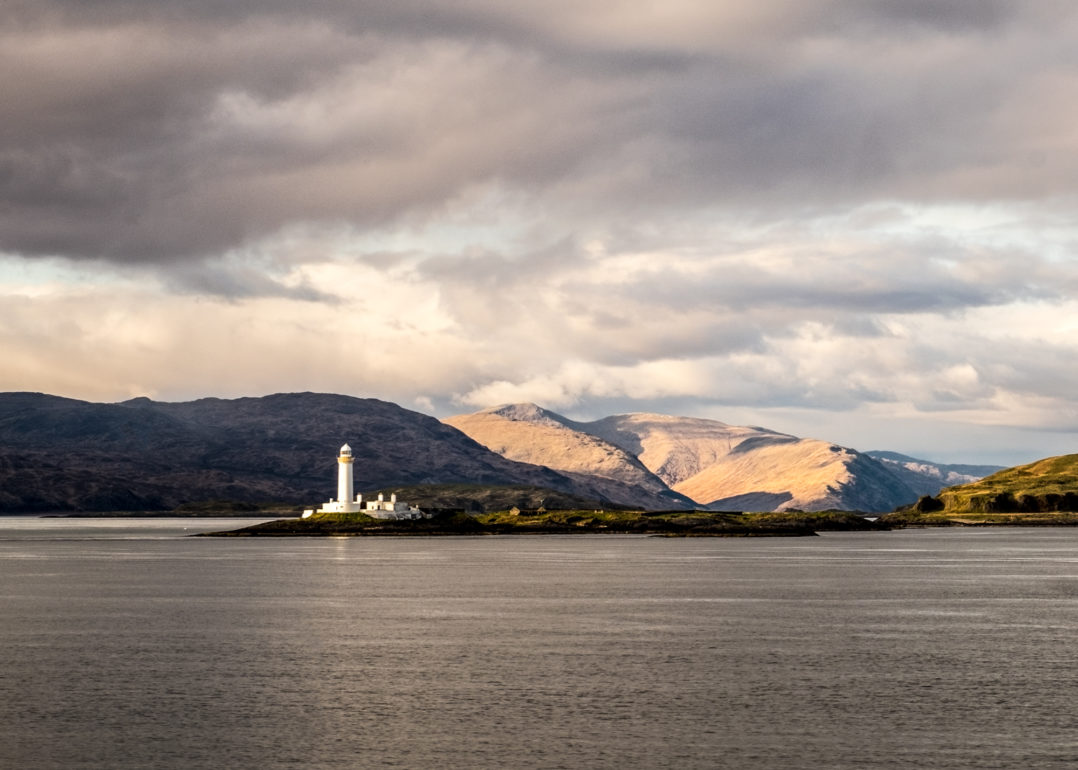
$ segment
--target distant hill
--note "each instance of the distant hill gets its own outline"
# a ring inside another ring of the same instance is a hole
[[[641,479],[645,470],[671,490],[713,510],[819,510],[836,509],[882,511],[916,500],[918,495],[897,473],[867,455],[820,440],[804,439],[762,428],[730,426],[719,421],[651,414],[618,415],[591,422],[575,422],[531,404],[511,404],[445,420],[504,456],[544,465],[563,471]]]
[[[573,478],[543,467],[510,461],[435,419],[383,401],[328,394],[298,393],[226,400],[209,398],[180,403],[164,403],[141,398],[117,404],[101,404],[32,393],[1,393],[0,398],[0,512],[49,511],[161,510],[200,500],[271,501],[312,505],[336,495],[336,453],[342,443],[350,443],[356,455],[356,491],[366,491],[396,485],[450,484],[517,485],[554,490],[581,499],[637,504],[638,489],[604,479]]]
[[[1004,469],[1004,465],[942,464],[911,457],[900,453],[883,451],[870,451],[865,454],[879,461],[900,478],[919,496],[936,494],[945,487],[973,482]]]
[[[941,491],[937,497],[919,500],[918,508],[924,511],[991,513],[1024,512],[1028,513],[1062,511],[1078,512],[1078,453],[1043,459],[1026,465],[1005,469],[973,483],[950,487]]]

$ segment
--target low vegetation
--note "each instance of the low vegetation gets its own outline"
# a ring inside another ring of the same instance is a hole
[[[439,511],[432,518],[412,521],[378,520],[361,513],[347,514],[316,514],[306,519],[277,520],[234,531],[211,534],[229,536],[260,536],[483,535],[611,533],[680,536],[785,536],[812,535],[819,531],[856,530],[874,530],[882,527],[855,513],[835,511],[822,512],[728,513],[693,511],[665,511],[653,512],[597,509],[554,510],[513,508],[505,511],[472,515],[462,511]]]
[[[550,509],[603,508],[622,509],[628,507],[560,492],[549,488],[525,485],[457,484],[429,484],[386,487],[369,493],[368,498],[381,491],[387,497],[394,492],[400,498],[425,510],[440,509],[482,513],[509,509],[515,507],[521,509],[537,509],[541,507]]]
[[[1078,513],[1070,512],[1054,512],[1024,513],[1018,512],[996,513],[925,512],[910,510],[891,513],[880,517],[879,521],[889,528],[924,527],[997,526],[1078,526]]]

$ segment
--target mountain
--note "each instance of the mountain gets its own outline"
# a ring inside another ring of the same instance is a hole
[[[738,448],[760,447],[797,441],[796,437],[757,427],[731,426],[715,420],[640,413],[607,417],[580,427],[637,456],[641,462],[671,487],[677,487]]]
[[[707,500],[713,509],[732,509],[765,505],[774,510],[820,510],[835,509],[873,511],[886,511],[915,496],[903,482],[870,458],[853,450],[815,439],[800,439],[796,441],[739,448],[676,487],[680,491],[701,500]]]
[[[628,485],[641,491],[641,498],[649,497],[647,508],[693,508],[693,500],[674,492],[632,454],[596,436],[579,429],[572,421],[532,404],[516,404],[491,408],[472,414],[448,418],[443,422],[458,429],[489,449],[511,460],[545,466],[575,478],[588,477],[594,485],[612,482],[617,485]],[[608,497],[614,493],[607,490]]]
[[[715,510],[822,510],[833,508],[882,512],[917,499],[917,494],[897,475],[867,455],[822,441],[800,438],[762,428],[732,426],[713,420],[650,414],[617,415],[592,422],[575,422],[531,404],[512,404],[450,418],[446,421],[500,454],[568,472],[639,478],[641,466],[674,492]]]
[[[383,401],[328,394],[296,393],[227,400],[212,398],[180,403],[164,403],[141,398],[117,404],[100,404],[34,393],[1,393],[0,398],[0,511],[127,510],[166,510],[183,503],[202,500],[273,501],[313,505],[336,494],[336,453],[342,443],[350,443],[356,455],[356,489],[365,491],[394,485],[445,484],[519,485],[551,489],[581,498],[634,503],[635,487],[603,479],[573,478],[543,467],[514,462],[488,450],[455,429],[435,419]]]
[[[959,464],[941,464],[904,455],[899,453],[883,451],[870,451],[865,453],[882,463],[893,473],[903,480],[918,496],[935,495],[948,486],[971,483],[1004,469],[1004,466]]]
[[[818,440],[801,438],[759,427],[731,426],[720,421],[649,414],[634,414],[609,417],[590,424],[596,433],[626,448],[638,448],[640,459],[675,490],[715,510],[824,510],[832,508],[872,511],[891,510],[894,506],[917,498],[915,493],[900,479],[871,458],[856,451]]]

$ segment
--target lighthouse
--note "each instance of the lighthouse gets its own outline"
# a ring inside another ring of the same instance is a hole
[[[351,447],[346,443],[340,448],[338,456],[338,497],[336,501],[330,500],[317,509],[305,509],[301,517],[308,518],[315,514],[336,513],[352,513],[362,511],[368,516],[378,519],[416,519],[429,518],[430,514],[425,513],[417,507],[398,500],[395,493],[390,493],[390,499],[386,501],[383,493],[379,493],[376,500],[371,500],[364,503],[362,495],[354,495],[353,480],[353,465],[354,459]]]
[[[351,447],[346,443],[341,447],[337,458],[338,462],[338,496],[336,501],[331,500],[321,506],[317,511],[319,513],[348,513],[361,511],[363,507],[362,496],[353,496],[353,456]],[[312,509],[306,509],[302,516],[306,518],[316,512]]]
[[[341,448],[338,457],[338,503],[347,504],[353,500],[353,459],[352,450],[346,442]]]

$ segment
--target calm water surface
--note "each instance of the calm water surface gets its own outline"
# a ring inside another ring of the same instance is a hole
[[[788,539],[670,539],[621,536],[383,539],[215,539],[183,537],[195,531],[239,526],[236,521],[0,519],[0,768],[818,768],[1058,768],[1078,766],[1078,529],[1014,529],[844,534]]]

